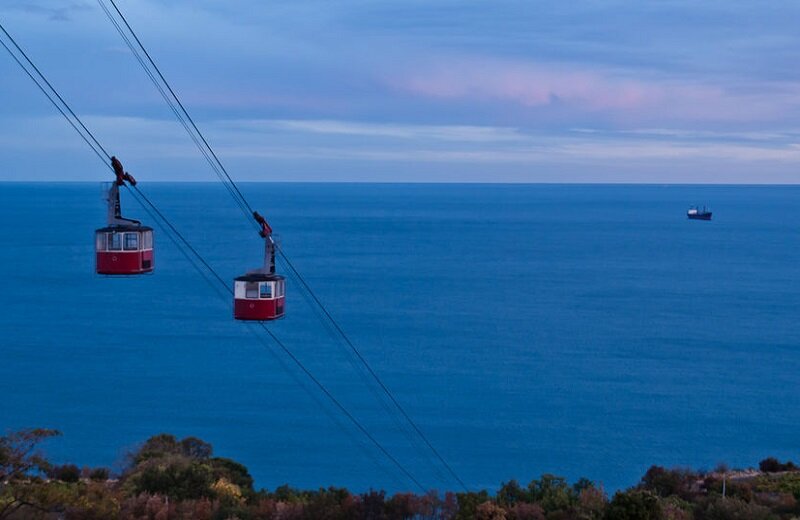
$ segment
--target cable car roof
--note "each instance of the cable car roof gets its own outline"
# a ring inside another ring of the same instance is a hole
[[[284,276],[272,273],[251,272],[235,278],[235,281],[255,282],[268,281],[273,281],[284,280],[285,278]]]
[[[125,225],[109,226],[102,228],[96,229],[96,232],[110,232],[133,231],[153,231],[152,227],[141,225],[135,225]]]

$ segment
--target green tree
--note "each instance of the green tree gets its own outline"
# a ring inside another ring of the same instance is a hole
[[[490,499],[488,492],[485,490],[478,492],[469,492],[457,493],[456,495],[458,506],[458,512],[455,517],[457,520],[469,520],[474,518],[477,513],[477,507]]]
[[[125,476],[125,487],[129,494],[137,494],[144,493],[165,495],[178,500],[193,499],[216,496],[211,486],[215,481],[211,466],[205,463],[177,455],[169,455],[158,458],[150,459],[140,464]]]
[[[549,474],[543,474],[539,480],[533,480],[528,487],[530,495],[533,501],[540,504],[546,513],[561,510],[567,510],[577,503],[578,494],[567,482],[565,478]]]
[[[254,481],[247,468],[243,465],[233,460],[226,458],[217,457],[208,459],[208,464],[211,466],[214,477],[217,479],[223,478],[236,485],[245,492],[253,492]]]
[[[531,496],[527,489],[522,488],[520,484],[515,479],[502,484],[496,495],[496,500],[498,504],[504,507],[508,507],[513,506],[518,503],[522,503],[531,502]]]

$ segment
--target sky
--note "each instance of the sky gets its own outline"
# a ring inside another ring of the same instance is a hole
[[[220,0],[117,0],[118,4],[235,180],[247,181],[761,183],[800,183],[800,3],[795,1],[683,0],[626,1],[386,0],[290,1]],[[2,0],[0,20],[103,144],[140,180],[213,181],[215,177],[94,0]],[[11,59],[0,48],[0,180],[105,180],[109,173]]]

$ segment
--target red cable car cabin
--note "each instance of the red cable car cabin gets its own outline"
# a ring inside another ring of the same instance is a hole
[[[255,271],[238,277],[234,281],[234,316],[237,320],[260,321],[267,321],[281,318],[284,314],[285,290],[285,280],[282,275]]]
[[[263,217],[254,211],[254,217],[261,227],[260,235],[265,239],[265,248],[264,267],[247,273],[234,279],[234,318],[238,320],[251,321],[266,321],[278,319],[284,317],[285,293],[285,281],[284,277],[275,273],[275,243],[271,233],[271,229]]]
[[[113,226],[98,229],[95,233],[96,255],[96,273],[106,275],[133,275],[151,272],[154,268],[153,231],[151,227],[130,225],[132,226]]]
[[[96,270],[97,274],[112,275],[134,275],[148,273],[154,270],[154,252],[153,229],[142,225],[139,221],[122,217],[121,212],[119,189],[126,181],[135,187],[136,181],[130,174],[124,171],[122,165],[116,157],[112,157],[111,163],[117,178],[108,189],[106,197],[108,205],[108,226],[95,230]]]

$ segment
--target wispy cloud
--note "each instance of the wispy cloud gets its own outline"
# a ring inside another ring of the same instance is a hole
[[[622,165],[645,167],[651,164],[684,166],[697,161],[742,169],[749,165],[755,171],[766,166],[800,168],[800,135],[786,132],[780,142],[767,139],[765,135],[745,135],[751,139],[731,142],[729,134],[708,132],[699,140],[693,131],[645,129],[620,132],[597,129],[580,129],[558,135],[542,132],[526,132],[516,128],[431,125],[412,125],[326,120],[212,120],[200,122],[223,161],[239,164],[254,161],[287,161],[308,165],[322,162],[346,172],[358,163],[440,165],[444,170],[480,164],[487,168],[512,167],[517,180],[537,181],[536,166],[557,164],[609,170]],[[192,172],[202,178],[197,169],[205,169],[198,153],[176,122],[167,120],[127,117],[89,116],[84,120],[109,148],[132,162],[166,162],[179,165],[177,171]],[[38,152],[80,150],[84,145],[77,139],[53,139],[43,143],[34,137],[44,131],[54,135],[69,135],[63,121],[55,117],[0,121],[0,130],[14,127],[15,132],[0,132],[0,148],[34,149]]]
[[[732,85],[715,85],[705,81],[696,81],[660,75],[634,75],[624,69],[604,68],[577,63],[539,64],[532,62],[463,56],[438,58],[389,76],[386,81],[395,88],[418,96],[437,99],[488,104],[498,102],[515,104],[527,109],[552,108],[587,114],[604,114],[613,120],[628,121],[663,119],[670,120],[682,119],[694,122],[760,120],[786,116],[787,112],[796,113],[800,110],[800,84],[762,84],[757,88]]]
[[[71,20],[74,13],[92,9],[91,5],[84,2],[73,2],[65,4],[62,2],[43,1],[37,2],[33,0],[23,2],[15,1],[10,2],[5,5],[0,7],[2,9],[18,11],[33,15],[40,16],[53,21],[67,21]]]
[[[262,130],[302,132],[317,134],[387,138],[470,142],[496,142],[519,141],[526,138],[517,128],[461,125],[413,125],[327,120],[254,120],[252,121],[233,121],[220,123],[228,127],[255,130]]]

